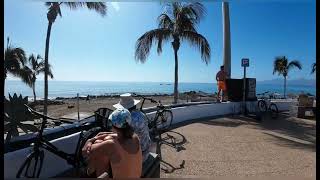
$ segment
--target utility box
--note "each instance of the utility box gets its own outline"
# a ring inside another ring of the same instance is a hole
[[[243,101],[243,79],[227,79],[226,82],[228,99],[229,101],[240,102],[238,101]],[[256,93],[256,78],[246,78],[246,101],[255,101],[257,100]]]

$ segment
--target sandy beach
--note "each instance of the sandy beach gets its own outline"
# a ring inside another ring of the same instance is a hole
[[[119,102],[119,96],[115,97],[91,97],[89,101],[86,100],[86,98],[80,98],[79,105],[80,119],[94,114],[94,112],[99,108],[107,108],[114,109],[113,105]],[[77,104],[77,98],[63,98],[62,100],[57,101],[61,103],[54,104],[48,106],[48,116],[59,118],[60,117],[73,118],[77,119],[77,111],[78,113]],[[179,99],[179,103],[189,102],[204,101],[216,101],[216,98],[211,95],[205,97],[196,95],[194,96],[188,96],[181,95]],[[158,101],[160,100],[163,105],[167,105],[172,104],[173,100],[173,95],[154,95],[152,96],[146,96]],[[151,101],[146,100],[143,106],[144,108],[156,106],[156,104],[149,102]],[[43,105],[36,105],[35,108],[36,110],[41,112],[43,108]],[[136,100],[141,98],[135,97]],[[140,109],[141,102],[138,106]]]

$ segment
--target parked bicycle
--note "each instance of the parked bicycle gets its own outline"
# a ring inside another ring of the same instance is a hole
[[[75,120],[74,119],[58,118],[60,119],[50,117],[42,114],[25,105],[28,108],[29,112],[35,115],[40,118],[42,118],[42,122],[34,143],[32,152],[28,155],[26,159],[22,164],[17,173],[16,178],[26,177],[27,178],[38,178],[40,175],[42,169],[44,157],[44,149],[50,152],[67,161],[67,163],[71,165],[79,172],[76,172],[80,174],[81,167],[85,167],[86,163],[82,155],[81,150],[85,143],[87,139],[92,137],[103,130],[104,130],[110,127],[103,127],[104,124],[103,121],[112,111],[112,110],[106,108],[102,108],[98,109],[95,113],[96,117],[96,121],[92,124],[85,122],[78,122],[81,126],[85,126],[81,132],[80,135],[75,152],[70,154],[60,150],[46,139],[43,135],[44,129],[45,129],[49,119],[54,122],[58,125],[62,123],[66,123],[73,124]],[[99,115],[100,110],[104,110],[105,117]],[[85,130],[89,130],[85,134]]]
[[[278,108],[276,104],[271,102],[272,96],[269,91],[265,91],[267,92],[262,92],[264,93],[257,94],[258,102],[257,104],[259,111],[264,113],[269,112],[271,113],[271,117],[273,118],[277,118],[278,116]]]
[[[160,102],[162,101],[157,101],[151,98],[146,97],[142,95],[138,95],[134,93],[132,94],[134,95],[142,98],[142,102],[140,107],[140,111],[145,114],[148,122],[148,126],[154,133],[159,134],[160,134],[165,131],[168,130],[171,125],[173,117],[173,114],[171,110],[171,107],[165,106]],[[153,118],[149,118],[146,113],[143,109],[143,106],[145,102],[145,100],[149,100],[152,103],[157,104],[156,109],[157,107],[157,110],[154,117]]]

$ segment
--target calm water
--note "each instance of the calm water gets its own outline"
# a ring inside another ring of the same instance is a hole
[[[49,81],[49,98],[62,97],[75,97],[78,92],[80,96],[93,95],[102,95],[119,94],[127,92],[134,92],[144,94],[173,94],[173,83],[140,82],[93,82],[59,81]],[[202,91],[208,93],[212,93],[217,91],[217,87],[215,83],[179,83],[179,92],[196,91]],[[7,98],[8,93],[12,94],[14,93],[21,94],[25,96],[33,97],[32,89],[27,86],[20,81],[6,81],[5,88],[5,95]],[[293,86],[287,85],[287,93],[295,93],[306,92],[316,95],[316,86]],[[283,86],[275,85],[260,84],[257,82],[256,92],[259,93],[266,91],[277,92],[281,94],[283,93]],[[36,96],[42,98],[44,95],[44,82],[39,80],[36,84]]]

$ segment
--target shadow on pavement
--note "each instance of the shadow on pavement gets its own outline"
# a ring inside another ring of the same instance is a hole
[[[289,146],[295,148],[305,149],[315,151],[316,141],[316,122],[313,120],[301,119],[292,117],[284,113],[279,113],[279,118],[273,119],[268,115],[262,116],[261,119],[254,116],[246,116],[240,115],[212,117],[198,119],[185,122],[179,123],[175,125],[170,129],[172,129],[187,125],[194,123],[200,123],[208,125],[216,126],[233,127],[237,127],[243,125],[254,125],[249,128],[254,128],[267,131],[275,132],[281,135],[276,138],[280,141],[278,142],[274,142],[280,145]],[[304,141],[308,142],[306,144],[288,140],[294,138]],[[274,135],[267,134],[274,137],[276,136]],[[289,139],[284,138],[286,135]],[[285,144],[284,141],[288,141]]]
[[[179,169],[183,169],[184,168],[185,160],[182,160],[178,167],[176,167],[164,160],[163,160],[161,152],[161,147],[162,145],[166,145],[176,150],[176,152],[179,152],[187,149],[183,146],[186,142],[187,144],[187,138],[186,140],[185,136],[180,133],[173,131],[170,130],[160,135],[160,138],[157,139],[157,153],[160,155],[161,169],[163,171],[166,173],[172,173],[177,170]]]

